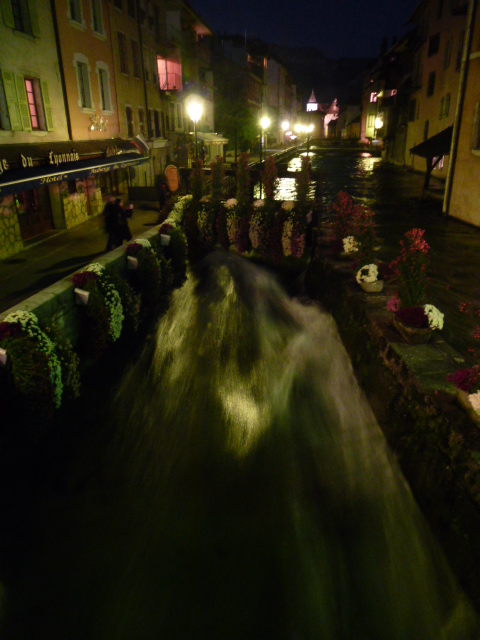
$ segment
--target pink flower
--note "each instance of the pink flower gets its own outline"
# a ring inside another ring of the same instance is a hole
[[[393,313],[394,313],[398,312],[400,308],[400,303],[401,305],[399,298],[395,296],[396,297],[390,298],[387,302],[387,310]]]

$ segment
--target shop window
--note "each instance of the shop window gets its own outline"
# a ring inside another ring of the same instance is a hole
[[[77,79],[77,84],[79,95],[79,99],[78,104],[81,109],[93,109],[94,107],[92,100],[92,96],[90,82],[90,70],[87,58],[81,54],[75,54],[74,58],[75,62]]]
[[[104,29],[102,11],[101,0],[91,0],[92,30],[96,33],[101,35],[105,35]]]
[[[109,73],[107,65],[102,64],[104,63],[97,62],[96,64],[98,77],[100,98],[100,106],[101,110],[106,111],[112,111],[111,98],[109,80]]]
[[[128,74],[128,67],[127,46],[126,37],[122,32],[117,32],[118,44],[119,53],[120,69],[123,74]]]
[[[128,106],[126,106],[126,112],[127,132],[127,136],[130,138],[134,137],[134,130],[133,111],[132,107]]]
[[[157,55],[157,62],[159,85],[161,91],[170,90],[175,90],[182,91],[182,68],[181,63],[171,60],[165,59]]]
[[[480,102],[477,102],[475,108],[474,122],[473,127],[472,146],[472,150],[476,151],[480,151]]]
[[[132,39],[131,42],[132,55],[133,69],[133,74],[135,78],[141,78],[140,58],[139,55],[139,46],[136,41]]]
[[[431,97],[434,93],[435,85],[435,71],[431,71],[428,77],[427,92],[427,97]]]
[[[438,53],[440,41],[440,34],[438,33],[429,38],[428,53],[428,57],[430,57]]]

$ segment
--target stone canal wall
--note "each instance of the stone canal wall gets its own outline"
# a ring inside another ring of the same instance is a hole
[[[480,610],[480,425],[477,417],[462,407],[457,390],[446,381],[446,375],[459,368],[458,354],[437,335],[427,344],[414,346],[405,343],[392,324],[392,314],[386,310],[387,294],[365,294],[354,280],[351,264],[335,259],[321,249],[308,270],[305,281],[308,294],[321,302],[336,320],[343,342],[351,358],[356,375],[372,407],[394,455],[397,459],[419,505],[444,549],[454,571],[476,607]]]

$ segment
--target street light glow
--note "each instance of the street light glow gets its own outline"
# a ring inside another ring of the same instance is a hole
[[[290,125],[289,121],[285,120],[281,123],[281,127],[284,132],[285,132],[289,129]]]
[[[376,117],[375,122],[375,129],[379,129],[382,128],[384,123],[383,122],[382,118],[378,117]]]
[[[203,106],[199,98],[195,97],[192,97],[187,104],[187,111],[190,118],[195,124],[199,121],[202,115],[203,111]]]
[[[261,128],[264,130],[269,128],[268,127],[270,126],[271,122],[270,118],[267,116],[263,116],[260,121]]]

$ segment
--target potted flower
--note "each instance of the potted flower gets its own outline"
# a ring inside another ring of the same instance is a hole
[[[400,242],[401,249],[399,255],[392,262],[389,267],[393,275],[392,282],[395,288],[395,296],[388,301],[387,309],[394,313],[394,325],[407,342],[417,344],[429,341],[432,330],[443,328],[443,314],[432,305],[425,304],[428,282],[427,270],[430,262],[429,257],[429,246],[424,239],[424,230],[418,229],[412,229],[404,234],[404,238]]]
[[[457,397],[462,407],[477,421],[480,419],[480,369],[478,364],[468,369],[460,369],[447,376],[447,381],[454,385],[457,391]]]
[[[383,279],[379,279],[379,270],[377,264],[373,263],[362,266],[357,272],[356,280],[363,290],[367,292],[381,292],[383,289],[384,283]]]
[[[349,235],[342,239],[343,250],[340,254],[341,257],[350,257],[354,254],[358,252],[359,248],[359,244],[353,235]]]

